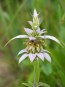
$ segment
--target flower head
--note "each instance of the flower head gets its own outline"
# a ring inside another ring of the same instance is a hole
[[[25,59],[25,58],[29,57],[29,58],[31,62],[35,60],[36,59],[40,58],[42,60],[46,59],[47,60],[50,62],[51,62],[51,58],[49,54],[49,51],[45,50],[44,47],[45,47],[44,44],[45,43],[44,40],[46,39],[50,39],[58,43],[59,45],[60,43],[60,42],[57,38],[53,37],[55,36],[45,35],[46,31],[47,33],[46,29],[42,29],[42,31],[39,26],[40,24],[39,25],[39,20],[38,15],[36,9],[34,9],[33,17],[33,21],[29,21],[27,22],[31,25],[32,29],[26,28],[24,28],[25,31],[27,35],[19,35],[11,39],[7,44],[11,41],[18,38],[27,38],[26,47],[25,49],[21,50],[18,54],[18,55],[22,54],[22,55],[19,60],[19,63]]]

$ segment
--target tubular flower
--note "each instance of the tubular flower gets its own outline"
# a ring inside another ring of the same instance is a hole
[[[51,58],[49,54],[49,51],[45,50],[44,47],[44,42],[45,44],[44,40],[46,39],[50,39],[58,43],[59,45],[60,43],[60,42],[57,38],[53,37],[55,36],[45,35],[46,31],[47,33],[46,29],[42,29],[42,31],[39,26],[40,25],[38,15],[36,9],[34,9],[33,17],[33,21],[29,21],[27,22],[31,25],[32,29],[26,28],[24,28],[25,31],[27,35],[19,35],[11,39],[7,44],[11,41],[18,38],[27,38],[27,44],[26,42],[27,47],[19,52],[18,55],[22,54],[22,55],[19,60],[19,63],[25,59],[25,58],[29,57],[30,61],[32,62],[36,59],[40,58],[42,60],[46,59],[47,60],[50,62],[51,62]]]

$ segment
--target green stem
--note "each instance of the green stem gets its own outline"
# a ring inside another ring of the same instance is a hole
[[[39,82],[40,71],[39,64],[39,60],[35,60],[37,61],[34,61],[34,86],[32,87],[37,87],[37,86]]]
[[[34,83],[33,87],[36,87],[36,74],[35,65],[34,67]]]

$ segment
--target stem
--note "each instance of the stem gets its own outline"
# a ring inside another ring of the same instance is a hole
[[[36,87],[36,74],[35,65],[34,67],[34,83],[33,87]]]
[[[40,71],[39,64],[39,60],[35,60],[37,61],[34,61],[34,83],[33,87],[37,87],[39,81]]]

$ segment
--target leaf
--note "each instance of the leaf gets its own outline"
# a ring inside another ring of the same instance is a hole
[[[28,78],[28,81],[34,82],[34,71],[32,71]]]
[[[30,81],[29,83],[21,83],[24,85],[28,87],[33,87],[33,85]]]
[[[47,84],[42,82],[39,82],[38,87],[42,86],[45,87],[51,87]]]
[[[28,36],[26,35],[19,35],[17,36],[16,36],[8,41],[5,45],[5,46],[9,44],[12,40],[20,38],[28,38]]]
[[[42,65],[42,70],[46,75],[50,75],[52,72],[52,68],[50,63],[46,61],[44,61],[44,63]]]
[[[40,36],[41,38],[46,39],[50,39],[56,42],[61,45],[60,41],[55,37],[53,36],[47,35],[43,35],[45,36]]]

